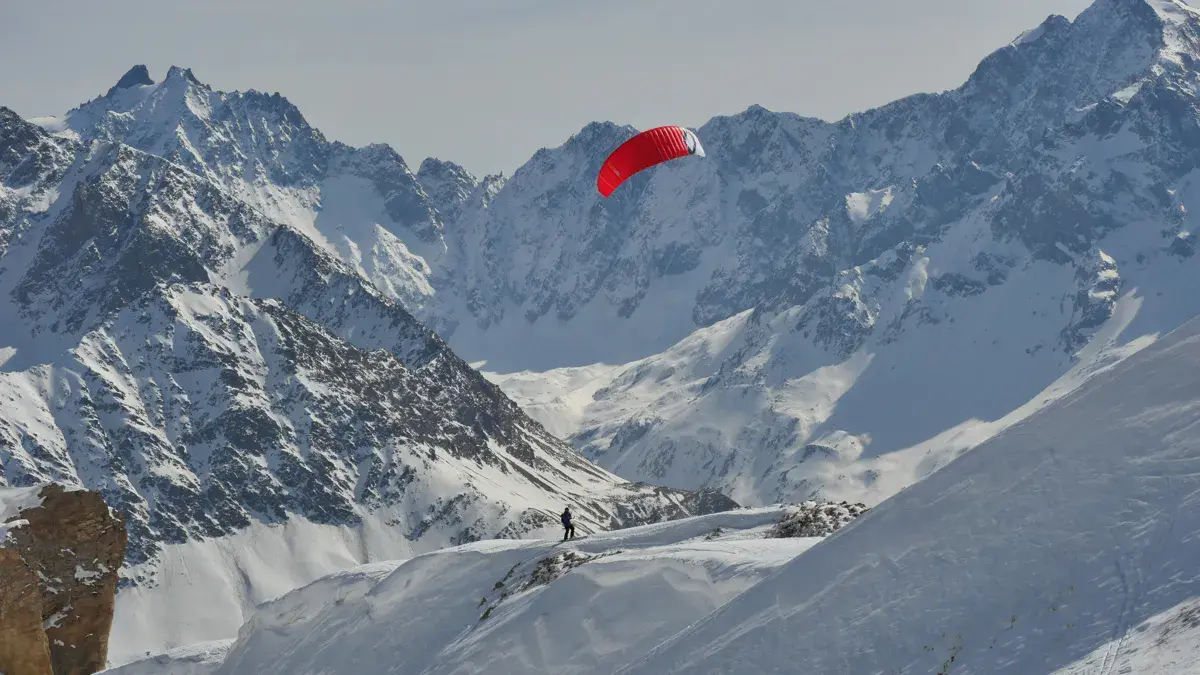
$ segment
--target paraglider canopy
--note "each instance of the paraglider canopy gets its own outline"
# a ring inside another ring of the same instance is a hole
[[[640,133],[627,140],[611,153],[602,166],[597,177],[597,189],[606,198],[627,179],[637,173],[654,165],[690,155],[706,156],[697,136],[691,131],[682,127],[673,125],[657,127]]]

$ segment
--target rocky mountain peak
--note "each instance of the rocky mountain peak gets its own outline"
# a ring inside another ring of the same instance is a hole
[[[194,74],[191,68],[173,65],[169,67],[164,83],[169,83],[177,79],[182,80],[193,85],[207,88],[207,85],[199,81]]]
[[[603,161],[604,157],[622,142],[635,135],[639,131],[630,125],[621,125],[608,121],[590,122],[574,134],[561,146],[563,150],[588,156],[590,158],[598,157],[598,161]]]
[[[448,221],[452,221],[458,217],[464,205],[482,182],[460,165],[434,158],[426,158],[421,164],[416,175],[416,179],[429,197],[437,211]]]
[[[480,183],[476,177],[459,164],[450,161],[442,160],[432,157],[428,157],[422,161],[417,172],[417,177],[423,184],[427,181],[440,180],[451,180],[460,184],[473,187]]]
[[[153,85],[154,82],[150,75],[147,66],[140,64],[134,66],[122,76],[114,86],[107,91],[106,96],[110,95],[119,90],[138,86]]]
[[[983,60],[963,89],[969,96],[1029,109],[1028,102],[1057,101],[1078,108],[1094,103],[1097,99],[1153,74],[1160,61],[1176,62],[1182,52],[1196,57],[1200,12],[1177,0],[1097,0],[1072,21],[1053,14],[1037,28],[1025,32]]]

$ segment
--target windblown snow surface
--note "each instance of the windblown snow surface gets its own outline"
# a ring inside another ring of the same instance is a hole
[[[200,642],[213,642],[236,636],[239,627],[254,614],[256,606],[326,575],[365,564],[405,559],[450,545],[445,537],[431,536],[414,541],[398,524],[396,512],[378,513],[364,513],[357,525],[320,524],[294,517],[279,525],[256,522],[232,535],[165,546],[159,560],[131,568],[130,575],[152,571],[154,582],[124,588],[118,593],[109,658],[109,666],[123,664],[166,648],[177,648]],[[519,490],[512,498],[518,503],[552,515],[562,507],[554,496]],[[551,536],[562,530],[555,519],[551,525],[532,525],[526,536]],[[577,532],[588,535],[606,526],[587,519],[576,519]],[[499,481],[490,486],[498,491]],[[485,511],[480,516],[496,517]]]
[[[783,539],[766,536],[787,510],[779,507],[741,510],[593,535],[567,542],[524,540],[477,542],[397,562],[373,564],[330,576],[262,606],[244,627],[217,675],[297,675],[305,673],[508,675],[610,673],[749,588],[820,540],[816,538]]]
[[[171,650],[161,654],[156,654],[122,666],[101,671],[105,675],[208,675],[219,666],[234,641],[230,639],[192,645]]]
[[[1200,320],[1194,320],[887,501],[788,564],[766,580],[665,643],[620,675],[669,675],[675,673],[764,674],[802,671],[813,675],[855,673],[946,673],[1054,675],[1129,673],[1159,675],[1200,672],[1200,417]]]

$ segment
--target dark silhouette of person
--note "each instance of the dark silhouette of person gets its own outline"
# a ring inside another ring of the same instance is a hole
[[[572,515],[567,506],[561,515],[561,521],[564,527],[564,535],[563,539],[564,541],[575,536],[575,529],[572,523]]]

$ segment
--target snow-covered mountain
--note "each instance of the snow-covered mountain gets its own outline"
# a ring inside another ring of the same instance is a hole
[[[415,173],[384,145],[356,149],[323,139],[286,100],[273,95],[217,92],[177,67],[158,85],[136,69],[106,95],[60,118],[36,120],[46,134],[12,133],[26,145],[51,142],[43,156],[86,145],[129,156],[109,164],[169,163],[146,206],[148,219],[178,195],[198,194],[183,238],[197,247],[160,254],[191,270],[182,280],[215,284],[247,297],[281,297],[319,319],[321,296],[301,280],[290,250],[321,259],[413,313],[469,362],[486,362],[487,375],[555,435],[566,437],[589,458],[623,477],[684,489],[715,488],[748,505],[825,497],[876,502],[1017,420],[1200,312],[1193,215],[1196,146],[1197,13],[1176,0],[1100,0],[1073,21],[1055,16],[990,55],[958,90],[912,97],[831,123],[753,107],[699,127],[708,157],[675,161],[639,175],[606,201],[594,192],[594,172],[609,150],[635,130],[608,123],[591,123],[559,148],[541,150],[512,176],[476,178],[456,163],[427,158]],[[40,324],[80,325],[96,304],[116,306],[141,290],[135,284],[74,290],[53,280],[109,272],[65,255],[75,250],[68,240],[15,290]],[[23,168],[25,201],[42,199],[38,181],[57,186],[63,161],[45,159]],[[120,275],[120,264],[109,250],[98,265]],[[27,339],[32,354],[49,339],[44,333]]]
[[[1200,312],[1193,204],[1200,196],[1200,14],[1178,0],[1099,0],[1074,20],[1055,16],[996,51],[955,91],[915,96],[832,123],[753,107],[698,128],[708,156],[672,162],[636,176],[607,201],[594,194],[594,173],[606,154],[635,130],[610,123],[591,123],[560,147],[540,150],[514,175],[477,178],[453,162],[425,159],[415,173],[387,146],[352,148],[327,139],[279,95],[217,91],[180,67],[156,82],[144,68],[134,68],[104,95],[60,117],[27,120],[0,107],[0,468],[5,484],[22,485],[52,479],[96,489],[129,515],[132,566],[118,600],[113,658],[230,636],[256,604],[355,563],[404,558],[479,537],[553,534],[555,512],[570,502],[585,532],[729,507],[710,487],[749,505],[821,496],[876,504],[988,439],[1012,433]],[[174,622],[157,621],[182,602],[202,608]],[[482,360],[494,385],[467,365]],[[554,437],[567,437],[597,468]]]
[[[0,107],[0,485],[20,486],[52,481],[95,489],[126,516],[130,542],[112,642],[113,661],[151,650],[231,637],[254,604],[348,565],[406,556],[481,538],[554,533],[562,506],[572,505],[581,533],[727,509],[734,504],[721,496],[630,483],[593,465],[537,424],[404,308],[426,286],[417,252],[444,250],[441,216],[398,154],[383,145],[355,149],[327,140],[279,95],[217,92],[178,67],[157,83],[139,66],[104,95],[60,117],[28,120]],[[199,607],[191,620],[164,622],[185,599]]]
[[[609,533],[562,544],[546,541],[480,542],[331,576],[261,606],[223,653],[195,671],[169,669],[177,662],[164,655],[162,669],[129,672],[195,672],[240,675],[264,673],[557,673],[634,675],[804,673],[974,673],[982,675],[1173,675],[1198,672],[1200,596],[1200,433],[1200,319],[1196,319],[1047,406],[822,539],[779,539],[780,522],[796,523],[783,509],[753,508]]]
[[[1200,13],[1177,0],[1099,0],[1073,20],[1055,16],[989,55],[959,89],[918,95],[832,123],[752,107],[741,114],[715,118],[697,130],[708,156],[670,162],[639,176],[606,202],[589,184],[597,162],[632,129],[592,124],[560,148],[540,152],[489,198],[468,205],[447,232],[469,238],[462,247],[477,275],[464,292],[480,307],[447,340],[546,426],[619,475],[684,488],[717,487],[746,505],[821,496],[878,502],[1200,312],[1200,267],[1195,251],[1200,145]]]

